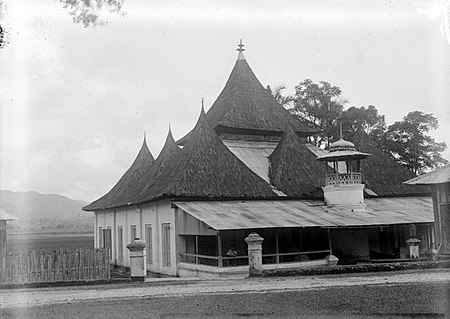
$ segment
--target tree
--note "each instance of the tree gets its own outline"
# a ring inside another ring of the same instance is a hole
[[[125,14],[121,11],[124,1],[125,0],[59,0],[59,2],[63,3],[63,8],[68,9],[72,17],[74,23],[81,23],[84,27],[102,25],[107,23],[101,18],[101,14],[106,12],[119,14],[120,13]]]
[[[292,102],[292,96],[283,94],[282,91],[286,89],[287,88],[283,85],[280,85],[276,86],[273,90],[268,84],[267,89],[279,104],[286,107],[287,106]]]
[[[358,107],[353,106],[343,111],[342,115],[339,121],[343,124],[344,135],[346,139],[352,140],[357,131],[362,130],[368,135],[375,141],[380,140],[386,131],[385,116],[378,114],[378,111],[375,106],[371,105],[367,107]]]
[[[302,118],[315,124],[322,130],[321,134],[313,137],[311,142],[316,146],[320,146],[324,145],[329,146],[333,136],[337,134],[337,121],[341,117],[346,100],[341,98],[341,88],[333,86],[329,83],[321,80],[318,84],[309,79],[307,79],[295,86],[295,94],[292,99],[294,105],[290,110],[293,114],[297,114]]]
[[[402,121],[395,122],[387,128],[384,140],[384,148],[403,165],[416,174],[419,174],[429,169],[433,169],[441,165],[449,163],[441,154],[447,147],[446,143],[442,142],[437,142],[432,138],[426,134],[431,130],[438,128],[438,119],[431,114],[426,114],[419,111],[415,111],[407,114]]]

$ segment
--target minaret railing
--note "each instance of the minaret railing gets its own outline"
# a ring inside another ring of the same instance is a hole
[[[348,185],[351,184],[361,184],[362,182],[362,174],[359,172],[349,172],[351,173],[346,173],[328,174],[326,177],[326,186]]]

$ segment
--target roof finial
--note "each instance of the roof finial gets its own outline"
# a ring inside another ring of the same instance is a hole
[[[146,141],[146,131],[144,129],[144,141]]]
[[[342,126],[342,122],[340,122],[340,139],[343,139]]]
[[[245,52],[244,46],[242,42],[242,39],[240,39],[240,42],[239,42],[237,51],[239,52],[238,56],[238,60],[245,60],[243,53],[244,50]]]

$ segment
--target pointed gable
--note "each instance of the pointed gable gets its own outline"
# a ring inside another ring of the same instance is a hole
[[[117,207],[122,205],[123,201],[131,197],[132,195],[132,186],[136,184],[140,179],[146,170],[152,165],[155,160],[148,148],[145,137],[141,148],[136,158],[130,167],[110,191],[99,199],[84,207],[83,210],[90,211],[111,208]]]
[[[171,164],[176,161],[181,154],[182,150],[176,143],[173,137],[170,127],[168,133],[164,146],[154,163],[145,173],[135,187],[134,193],[134,197],[129,200],[129,204],[139,203],[144,201],[148,195],[150,189],[155,182],[165,171]]]
[[[420,195],[427,194],[431,191],[426,187],[415,185],[407,185],[402,183],[416,176],[415,174],[404,167],[394,160],[391,156],[380,149],[371,141],[369,136],[363,131],[359,130],[354,137],[355,146],[362,152],[372,154],[366,159],[361,161],[361,168],[363,176],[363,181],[366,187],[374,192],[379,196],[393,196]]]
[[[215,199],[245,199],[268,198],[276,197],[269,184],[254,173],[227,149],[215,132],[207,123],[203,109],[189,140],[179,156],[166,167],[153,183],[139,199],[140,203],[166,197],[187,197]]]
[[[281,136],[287,125],[291,125],[296,132],[303,136],[311,135],[317,131],[303,123],[290,113],[274,99],[270,91],[264,88],[253,72],[245,59],[238,59],[224,88],[206,115],[211,126],[220,130],[225,130],[229,131],[235,129],[260,132],[262,131]]]
[[[300,139],[289,124],[279,143],[269,158],[270,164],[269,176],[272,184],[278,189],[290,197],[314,197],[321,196],[321,186],[323,186],[326,173],[324,164],[317,161],[315,156]]]
[[[288,125],[292,126],[295,132],[301,136],[309,136],[319,132],[319,130],[308,126],[278,103],[272,95],[270,91],[263,87],[253,72],[242,53],[242,46],[239,50],[239,56],[229,77],[221,93],[206,114],[209,124],[215,129],[218,134],[227,133],[255,135],[281,136]],[[178,141],[179,145],[184,145],[189,138],[190,133]]]

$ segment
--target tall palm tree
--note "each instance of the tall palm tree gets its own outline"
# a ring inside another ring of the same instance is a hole
[[[293,96],[281,94],[283,93],[281,92],[287,88],[283,85],[277,85],[273,90],[268,84],[267,89],[275,99],[278,103],[287,108],[289,107],[290,102],[292,102],[292,97]]]

